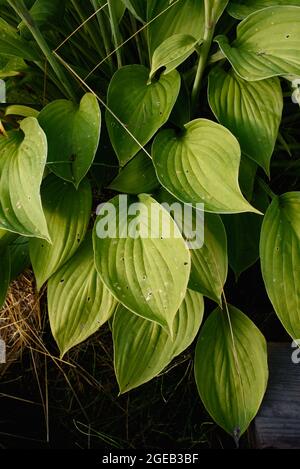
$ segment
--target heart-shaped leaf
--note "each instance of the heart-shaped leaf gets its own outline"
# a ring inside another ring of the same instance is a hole
[[[47,136],[49,149],[47,162],[51,170],[58,176],[73,183],[77,187],[90,168],[94,159],[98,146],[100,136],[101,122],[101,115],[99,105],[95,96],[90,93],[86,93],[82,98],[79,106],[68,100],[58,100],[49,104],[43,109],[39,115],[39,121]]]
[[[106,111],[106,121],[109,134],[112,144],[120,162],[121,166],[123,166],[149,141],[159,128],[167,121],[178,96],[180,85],[180,76],[176,70],[166,75],[161,75],[158,81],[152,83],[148,83],[149,75],[149,70],[145,67],[141,65],[129,65],[118,70],[113,77],[110,83],[108,91],[108,107],[118,119],[117,121],[110,111]],[[121,121],[126,128],[121,125]]]
[[[36,279],[38,289],[69,259],[73,256],[83,240],[89,223],[92,205],[92,196],[90,182],[84,178],[77,191],[72,184],[65,182],[53,175],[49,175],[44,181],[41,192],[44,210],[51,237],[52,244],[36,239],[30,239],[30,255],[32,264]]]
[[[270,161],[275,145],[281,120],[283,105],[283,98],[279,79],[275,77],[255,83],[246,81],[241,78],[232,70],[227,72],[216,66],[209,74],[209,100],[210,106],[220,123],[227,127],[237,138],[241,147],[242,153],[248,156],[264,169],[269,176]]]
[[[234,0],[229,2],[227,9],[228,13],[235,18],[239,19],[243,19],[252,13],[258,10],[268,7],[282,5],[286,6],[289,5],[299,6],[299,0]]]
[[[150,193],[159,186],[152,160],[144,151],[140,151],[120,172],[116,178],[112,182],[108,187],[119,192],[130,194]]]
[[[296,340],[300,338],[300,281],[299,267],[300,263],[300,192],[290,192],[274,198],[265,215],[262,228],[260,246],[261,267],[264,281],[268,295],[279,318],[288,333]]]
[[[238,177],[241,153],[239,145],[235,137],[224,127],[212,121],[204,119],[197,119],[185,125],[185,132],[181,135],[177,135],[175,130],[165,130],[160,132],[155,139],[152,148],[152,156],[158,179],[165,188],[177,198],[183,202],[192,204],[203,203],[206,211],[221,213],[233,213],[250,211],[257,212],[243,197],[238,184]]]
[[[143,194],[135,197],[118,196],[100,208],[94,231],[94,246],[96,266],[103,281],[117,299],[131,311],[144,318],[158,323],[171,333],[175,315],[185,295],[190,272],[190,254],[177,226],[166,210],[158,203],[148,195]]]
[[[188,290],[186,295],[175,317],[173,328],[173,341],[161,326],[155,323],[142,318],[134,314],[121,305],[118,307],[114,317],[113,324],[114,359],[115,371],[120,390],[120,393],[124,393],[149,381],[160,373],[174,358],[185,350],[193,341],[198,331],[203,318],[204,306],[203,297],[198,293]]]
[[[20,127],[20,131],[10,131],[5,135],[0,135],[0,227],[5,229],[22,235],[38,237],[49,240],[49,235],[46,220],[43,212],[40,195],[40,187],[44,171],[47,155],[47,142],[46,137],[36,119],[32,117],[28,117],[21,122]]]
[[[237,441],[245,431],[256,414],[259,408],[266,389],[268,375],[266,341],[258,329],[251,320],[240,311],[229,304],[227,313],[218,308],[209,316],[202,329],[198,341],[195,354],[195,378],[200,396],[207,410],[214,420]]]
[[[10,282],[11,272],[11,261],[10,252],[8,247],[4,248],[0,248],[0,258],[1,259],[0,266],[0,307],[1,309],[5,301]]]
[[[152,56],[156,48],[160,46],[166,39],[176,34],[189,34],[197,40],[203,39],[204,25],[204,2],[197,0],[182,0],[170,2],[169,0],[151,0],[148,3],[148,21],[151,22],[148,27],[148,39],[150,54]]]
[[[115,299],[104,285],[97,272],[94,263],[94,256],[91,236],[88,235],[73,257],[50,278],[48,285],[48,304],[49,316],[52,333],[58,345],[62,357],[69,349],[82,342],[99,329],[111,316],[117,304]]]
[[[245,18],[237,27],[237,37],[231,45],[225,36],[218,36],[216,39],[222,51],[231,63],[236,72],[244,79],[250,81],[255,81],[277,76],[292,74],[300,75],[300,7],[292,6],[276,6],[257,11]]]
[[[175,69],[191,55],[194,51],[196,45],[198,41],[190,35],[184,34],[176,34],[164,40],[164,42],[160,44],[154,52],[152,59],[152,63],[150,75],[150,79],[152,79],[157,71],[164,66],[164,70],[163,74],[166,74],[170,72]]]

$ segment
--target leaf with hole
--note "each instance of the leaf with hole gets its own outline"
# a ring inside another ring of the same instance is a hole
[[[103,281],[117,299],[131,311],[144,318],[160,324],[171,334],[175,315],[186,293],[190,270],[190,254],[177,226],[166,210],[158,203],[148,195],[142,194],[136,197],[130,197],[127,202],[126,196],[118,196],[111,200],[109,205],[105,204],[101,206],[94,230],[94,246],[96,267]]]
[[[237,441],[246,430],[260,407],[266,388],[268,376],[266,341],[258,329],[250,319],[235,307],[228,305],[228,314],[218,308],[209,316],[200,333],[195,354],[195,379],[201,399],[206,409],[215,421]]]
[[[149,75],[149,70],[145,67],[141,65],[129,65],[118,70],[114,75],[109,86],[107,103],[109,110],[106,111],[106,122],[111,142],[118,157],[121,166],[123,166],[141,149],[140,145],[145,146],[160,127],[167,121],[178,96],[180,85],[180,76],[176,70],[166,75],[161,75],[160,78],[152,83],[148,83]],[[125,129],[121,124],[125,125]]]
[[[276,6],[257,11],[245,18],[237,27],[237,37],[230,46],[228,37],[220,35],[215,38],[224,54],[230,62],[237,74],[248,81],[255,81],[277,76],[282,76],[290,74],[300,75],[300,7],[292,6]]]
[[[89,170],[93,162],[98,146],[100,136],[101,122],[101,113],[97,99],[92,93],[87,93],[82,98],[79,105],[67,100],[56,100],[47,105],[40,113],[38,119],[47,136],[48,144],[48,159],[47,163],[50,169],[58,176],[67,181],[72,182],[77,187]]]
[[[47,142],[46,137],[37,120],[32,117],[28,117],[21,122],[19,131],[11,131],[7,132],[7,136],[0,134],[0,227],[19,234],[33,237],[37,237],[49,240],[49,236],[47,224],[41,203],[40,188],[45,167],[47,155]]]
[[[149,381],[159,374],[174,358],[185,350],[193,341],[200,327],[202,321],[204,309],[203,295],[188,289],[186,295],[175,317],[173,328],[173,341],[161,326],[156,323],[147,320],[134,314],[120,304],[115,314],[113,322],[114,361],[115,371],[120,390],[120,393],[124,393],[141,385]]]
[[[278,133],[281,120],[283,105],[283,98],[279,79],[275,77],[257,82],[248,82],[239,77],[233,70],[227,72],[216,66],[209,74],[209,87],[208,91],[210,107],[222,125],[226,126],[235,136],[238,140],[240,144],[242,153],[254,160],[257,164],[263,168],[268,175],[270,171],[270,162],[274,149]]]
[[[88,180],[84,178],[77,191],[72,184],[65,182],[51,174],[44,181],[41,192],[44,210],[50,233],[52,244],[46,242],[38,239],[30,239],[30,255],[38,289],[69,259],[73,256],[83,240],[86,233],[91,214],[92,200],[91,186]]]
[[[50,324],[53,335],[58,345],[62,357],[69,349],[82,342],[94,333],[111,317],[117,304],[117,302],[103,283],[95,268],[94,261],[94,256],[91,236],[89,234],[71,259],[60,268],[50,279],[48,285],[48,304]]]
[[[300,335],[300,305],[299,301],[300,295],[300,274],[299,270],[300,260],[300,192],[290,192],[274,198],[265,215],[262,227],[260,245],[260,253],[262,273],[267,293],[280,320],[287,331],[294,340],[299,339]]]
[[[224,127],[212,121],[204,119],[197,119],[185,125],[183,133],[178,135],[175,130],[162,130],[153,141],[152,152],[153,161],[159,181],[168,191],[181,201],[194,204],[203,203],[205,211],[220,213],[257,212],[243,197],[238,184],[238,177],[241,153],[239,145],[235,137]]]

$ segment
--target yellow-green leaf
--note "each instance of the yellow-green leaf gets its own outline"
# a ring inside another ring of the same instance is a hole
[[[266,341],[258,329],[250,319],[235,307],[228,305],[228,313],[218,308],[209,316],[200,333],[195,354],[195,377],[198,391],[206,409],[215,421],[238,441],[239,437],[244,433],[255,416],[259,408],[266,389],[268,375]]]

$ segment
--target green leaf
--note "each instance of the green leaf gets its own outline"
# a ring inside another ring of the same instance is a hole
[[[175,221],[179,220],[179,227],[181,230],[183,238],[190,243],[193,242],[193,246],[189,244],[191,257],[191,272],[188,287],[221,304],[221,296],[226,279],[228,270],[227,247],[227,242],[225,229],[221,219],[218,215],[214,214],[200,212],[193,209],[191,216],[186,212],[180,212],[185,213],[184,218],[184,224],[180,219],[176,219],[174,212],[170,211]],[[183,210],[183,204],[179,203],[174,197],[162,188],[156,195],[157,200],[161,203],[167,203],[171,209],[174,203],[181,205]],[[198,240],[199,247],[194,243]],[[197,239],[195,239],[195,231],[197,234]]]
[[[90,93],[86,93],[82,98],[79,105],[67,100],[57,100],[47,105],[39,114],[39,121],[47,136],[49,148],[48,155],[48,164],[51,170],[58,176],[72,183],[77,187],[92,165],[98,146],[100,136],[101,122],[101,115],[99,105],[95,96]]]
[[[300,335],[300,287],[299,276],[300,254],[300,192],[289,192],[273,199],[272,203],[266,212],[262,228],[260,246],[261,267],[264,281],[268,295],[279,318],[288,333],[295,339],[299,339]]]
[[[39,111],[31,107],[26,106],[22,105],[11,105],[6,108],[5,113],[6,117],[8,115],[14,115],[24,117],[33,117],[37,118],[39,114]]]
[[[109,186],[109,188],[120,192],[131,194],[150,193],[160,185],[157,179],[156,174],[151,158],[142,151],[140,151],[120,172],[116,178],[112,182]]]
[[[175,69],[191,55],[195,50],[195,46],[198,41],[193,37],[189,35],[185,34],[175,34],[167,39],[156,48],[153,54],[151,70],[150,75],[150,79],[152,79],[157,71],[164,66],[163,74],[167,74]]]
[[[36,119],[32,117],[28,117],[21,122],[20,127],[20,131],[9,131],[6,136],[0,134],[0,227],[13,232],[32,237],[37,237],[49,240],[49,235],[46,220],[43,212],[40,195],[40,187],[44,171],[47,155],[47,142],[46,137]]]
[[[246,213],[222,217],[226,228],[228,243],[228,251],[229,263],[237,278],[246,270],[254,264],[259,259],[259,245],[261,229],[263,218],[255,214]],[[258,186],[254,194],[252,201],[253,205],[262,211],[266,210],[269,204],[269,200],[267,194]]]
[[[238,176],[240,160],[240,147],[234,136],[224,127],[214,122],[204,119],[197,119],[185,125],[185,132],[179,136],[175,130],[165,130],[160,132],[154,140],[152,151],[153,162],[160,182],[168,191],[181,201],[194,204],[203,203],[205,211],[220,213],[233,213],[249,211],[257,212],[243,197],[238,184]]]
[[[230,1],[227,10],[229,14],[235,18],[239,19],[243,19],[252,13],[258,10],[268,7],[281,5],[286,6],[290,5],[299,6],[299,0],[238,0]]]
[[[204,224],[204,245],[199,249],[191,250],[191,273],[189,283],[189,287],[199,292],[220,304],[224,285],[227,277],[228,268],[227,247],[227,241],[225,229],[221,219],[218,215],[205,213]]]
[[[273,153],[281,120],[283,105],[283,99],[279,78],[272,78],[258,82],[248,82],[242,79],[232,70],[227,72],[216,66],[209,74],[209,100],[210,106],[220,123],[227,127],[236,137],[240,144],[242,153],[251,158],[269,174],[271,157]]]
[[[18,76],[27,71],[28,71],[29,67],[28,66],[22,58],[16,57],[0,56],[0,79],[7,78],[15,76]],[[5,60],[1,60],[4,59],[5,57]]]
[[[0,265],[0,307],[1,309],[5,301],[10,282],[11,266],[10,252],[8,248],[2,248],[0,251],[1,264]]]
[[[111,200],[109,205],[105,204],[101,207],[94,231],[94,246],[96,267],[103,281],[117,299],[131,311],[144,318],[158,323],[171,333],[175,315],[185,295],[190,271],[190,256],[189,251],[174,221],[163,207],[148,195],[142,194],[137,197],[130,197],[127,203],[136,203],[130,206],[130,213],[128,214],[126,201],[123,196],[118,196]],[[106,233],[108,237],[104,238],[104,230],[108,226]],[[112,231],[115,225],[115,233]]]
[[[37,61],[42,60],[33,42],[26,41],[26,40],[21,38],[17,32],[17,30],[6,22],[0,17],[0,54],[17,57],[28,60],[33,61]]]
[[[117,309],[113,322],[114,361],[115,371],[121,394],[139,386],[149,381],[159,374],[174,358],[185,350],[193,341],[198,331],[203,318],[204,306],[203,297],[199,294],[188,289],[186,295],[175,317],[173,328],[173,341],[161,326],[155,323],[142,318],[134,314],[121,305]]]
[[[195,377],[199,393],[206,409],[215,421],[238,441],[239,437],[244,433],[255,416],[259,408],[266,389],[268,375],[266,343],[263,336],[251,320],[240,311],[232,306],[228,305],[228,315],[219,308],[212,313],[202,328],[198,341],[195,354]]]
[[[51,174],[44,181],[41,192],[44,210],[50,233],[52,244],[36,239],[30,239],[30,255],[32,264],[36,279],[38,289],[69,259],[73,256],[83,240],[89,223],[92,205],[92,196],[90,184],[88,180],[84,179],[77,190],[70,184],[65,182]]]
[[[11,232],[0,228],[0,249],[1,249],[7,246],[12,243],[16,238],[17,240],[17,234]]]
[[[88,235],[73,257],[50,278],[48,285],[48,305],[50,324],[53,335],[58,345],[62,357],[69,350],[76,345],[84,341],[95,332],[110,318],[117,304],[115,299],[104,285],[97,273],[94,263],[94,256],[91,236]]]
[[[239,184],[242,191],[248,201],[252,199],[255,181],[256,176],[258,167],[256,163],[252,160],[243,155],[242,154],[241,161],[239,171]]]
[[[122,1],[128,9],[139,21],[144,22],[146,21],[147,15],[147,0],[122,0]]]
[[[238,75],[248,81],[255,81],[277,76],[292,74],[300,75],[300,7],[292,6],[278,6],[263,9],[251,14],[240,23],[237,28],[237,39],[230,45],[228,39],[224,36],[217,36],[216,40],[224,54],[228,59]]]
[[[53,29],[58,22],[63,18],[65,9],[66,0],[36,0],[30,10],[30,14],[32,18],[38,27],[42,29]],[[26,36],[30,37],[30,34],[26,26],[23,21],[19,24],[18,28],[24,35],[24,29],[26,32]]]
[[[203,39],[204,25],[204,2],[197,0],[182,0],[170,2],[169,0],[150,0],[148,3],[148,22],[152,21],[148,27],[148,39],[150,56],[152,56],[156,48],[162,44],[168,38],[176,34],[189,34],[197,40]]]
[[[167,121],[178,96],[180,85],[180,76],[176,70],[166,75],[162,75],[158,81],[148,84],[149,70],[145,67],[141,65],[129,65],[118,70],[113,77],[110,83],[108,91],[108,107],[115,115],[126,127],[126,129],[119,123],[109,111],[106,112],[106,121],[110,139],[122,167],[141,149],[139,145],[145,145],[162,125]]]

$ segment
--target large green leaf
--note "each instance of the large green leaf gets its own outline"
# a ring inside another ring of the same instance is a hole
[[[238,278],[240,274],[254,264],[259,259],[259,245],[261,229],[263,218],[258,215],[250,213],[242,213],[223,217],[223,221],[226,228],[228,243],[228,253],[229,263],[237,278]],[[252,201],[253,205],[264,212],[267,208],[269,204],[269,200],[267,194],[258,186],[255,190]]]
[[[227,242],[225,229],[221,219],[218,215],[214,214],[200,212],[193,209],[192,213],[188,212],[184,212],[184,205],[176,200],[174,197],[162,188],[156,195],[157,200],[162,204],[167,203],[171,214],[176,221],[182,233],[183,238],[189,243],[191,258],[191,270],[189,282],[189,288],[203,294],[213,300],[220,304],[224,285],[227,277],[228,268],[227,249]],[[181,211],[175,212],[176,208],[175,203],[181,205]],[[195,239],[195,232],[198,237]]]
[[[0,307],[1,309],[5,301],[10,282],[11,272],[11,261],[10,252],[8,247],[4,248],[0,248],[0,259],[1,260],[0,265]]]
[[[190,256],[189,251],[174,221],[163,207],[148,195],[143,194],[136,197],[132,197],[127,201],[131,204],[129,215],[127,210],[126,201],[121,195],[114,198],[109,205],[105,204],[100,209],[94,232],[94,246],[96,266],[103,281],[117,299],[131,311],[144,318],[156,322],[171,332],[175,315],[185,295],[190,271]],[[116,226],[115,234],[110,226]],[[105,239],[104,228],[107,233]]]
[[[66,1],[67,0],[36,0],[30,10],[30,14],[32,18],[38,27],[42,29],[53,29],[53,26],[57,25],[57,23],[63,19]],[[18,27],[18,28],[24,35],[24,31],[26,31],[25,37],[30,37],[30,33],[27,28],[23,20]]]
[[[163,74],[166,74],[170,72],[175,69],[191,55],[195,50],[195,46],[198,41],[193,37],[187,34],[174,34],[157,47],[153,53],[150,76],[151,80],[160,68],[164,68]]]
[[[84,178],[77,191],[72,184],[65,182],[53,175],[49,175],[45,180],[42,187],[42,196],[43,206],[50,233],[52,244],[46,242],[38,239],[30,239],[30,255],[32,264],[36,279],[38,289],[69,259],[73,256],[84,238],[90,218],[92,203],[92,196],[90,184],[88,180]]]
[[[6,136],[0,134],[0,227],[10,231],[18,233],[22,235],[31,236],[49,239],[49,235],[46,220],[43,212],[40,195],[40,187],[44,171],[47,155],[47,142],[46,137],[36,119],[32,117],[28,117],[21,122],[20,127],[20,131],[9,131]]]
[[[91,236],[88,235],[73,257],[50,278],[48,285],[48,305],[50,324],[53,335],[58,345],[62,357],[69,349],[85,340],[96,331],[110,318],[116,306],[117,302],[106,287],[104,285],[97,272],[94,263],[94,256]]]
[[[185,125],[185,131],[182,135],[178,135],[175,130],[162,130],[154,140],[152,151],[152,155],[158,178],[162,185],[179,200],[191,204],[203,203],[206,211],[221,213],[233,213],[251,211],[257,212],[243,197],[238,184],[238,176],[240,160],[240,147],[234,136],[224,127],[212,121],[204,119],[197,119]]]
[[[152,137],[159,128],[167,121],[178,96],[180,85],[180,76],[176,70],[166,75],[161,75],[158,81],[148,84],[149,70],[145,67],[141,65],[129,65],[118,70],[113,77],[110,83],[108,91],[108,107],[120,121],[119,123],[109,111],[106,112],[106,122],[110,138],[121,165],[124,166],[140,149],[140,145],[145,145]],[[126,126],[126,130],[120,123],[120,122]]]
[[[229,305],[227,313],[218,308],[211,314],[205,323],[199,337],[195,354],[195,378],[200,396],[208,412],[217,423],[237,440],[245,431],[256,414],[259,408],[266,389],[268,375],[266,343],[264,337],[250,319],[237,309]]]
[[[199,292],[220,304],[224,285],[227,277],[228,268],[227,247],[227,242],[225,229],[221,219],[218,215],[206,213],[204,220],[204,243],[202,247],[198,249],[191,250],[191,273],[189,283],[189,287]]]
[[[199,294],[188,289],[186,295],[175,317],[173,328],[173,341],[161,326],[155,323],[142,318],[134,314],[121,305],[118,308],[115,314],[113,322],[114,362],[116,375],[121,393],[124,393],[149,381],[160,373],[171,361],[175,357],[187,348],[193,341],[198,331],[203,318],[204,306],[203,297]]]
[[[197,0],[180,0],[176,1],[162,0],[150,0],[148,3],[148,21],[152,21],[148,27],[148,37],[150,56],[152,56],[156,48],[162,44],[167,39],[175,34],[187,34],[192,36],[197,40],[201,40],[203,37],[204,25],[204,2]]]
[[[112,182],[108,187],[112,189],[121,192],[131,194],[150,193],[159,186],[155,170],[151,158],[141,150],[120,172],[116,178]]]
[[[237,28],[237,37],[231,45],[225,36],[218,36],[216,39],[222,51],[231,63],[236,72],[244,79],[250,81],[255,81],[277,76],[292,74],[300,75],[300,7],[292,6],[278,6],[263,9],[251,14],[240,23]]]
[[[39,61],[41,58],[33,42],[26,41],[26,40],[20,37],[16,29],[0,18],[0,54],[17,57],[28,60],[35,61]]]
[[[228,13],[235,18],[239,19],[243,19],[252,13],[256,11],[267,7],[274,6],[283,5],[285,6],[290,5],[299,6],[300,4],[299,0],[234,0],[229,2],[227,9]]]
[[[289,192],[273,199],[272,203],[266,213],[263,223],[261,235],[260,248],[261,265],[263,277],[268,295],[278,316],[288,333],[295,339],[299,339],[300,335],[300,274],[299,270],[300,260],[300,192]]]
[[[225,126],[235,135],[239,142],[243,153],[252,159],[265,170],[269,176],[270,160],[273,153],[281,120],[283,105],[283,98],[279,79],[275,77],[255,83],[246,81],[241,78],[232,70],[227,72],[216,66],[209,74],[209,102],[212,109],[221,124]]]
[[[39,121],[47,136],[49,149],[48,154],[48,164],[51,170],[58,176],[73,183],[77,187],[88,171],[94,159],[98,146],[100,136],[101,120],[101,115],[99,105],[95,95],[88,93],[83,96],[79,105],[67,100],[58,100],[49,104],[43,109],[39,115]]]

